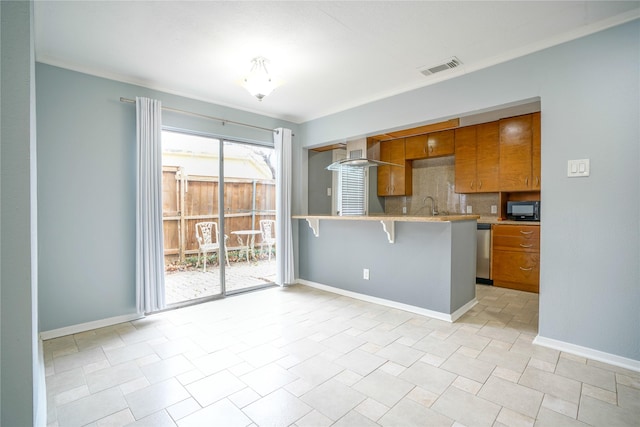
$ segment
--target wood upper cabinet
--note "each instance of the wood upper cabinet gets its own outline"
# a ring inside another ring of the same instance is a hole
[[[412,160],[446,156],[454,154],[454,129],[415,136],[405,138],[405,152],[407,160]]]
[[[492,225],[492,276],[494,286],[503,287],[532,292],[539,292],[540,250],[540,226],[501,225]]]
[[[405,138],[405,158],[408,160],[420,159],[424,159],[428,157],[427,136],[426,134],[424,135],[419,135]]]
[[[454,136],[454,130],[447,130],[443,131],[430,133],[427,136],[427,147],[428,157],[437,157],[453,155],[455,151]]]
[[[477,156],[477,125],[459,128],[455,130],[455,191],[458,193],[471,193],[476,192]]]
[[[532,115],[524,115],[500,120],[500,148],[499,167],[500,191],[528,191],[532,189]]]
[[[380,160],[386,162],[402,165],[405,167],[385,165],[387,166],[378,166],[378,196],[400,196],[412,194],[412,170],[411,163],[405,159],[405,139],[397,139],[393,140],[380,142]]]
[[[499,192],[499,122],[493,122],[455,129],[455,180],[456,192],[461,193],[492,192]]]
[[[541,112],[532,114],[532,190],[541,190]]]
[[[477,160],[476,162],[477,192],[496,192],[500,190],[499,171],[500,157],[499,122],[496,121],[477,125]]]

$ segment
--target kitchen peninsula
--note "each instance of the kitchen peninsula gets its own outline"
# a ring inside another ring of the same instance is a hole
[[[292,217],[299,221],[299,283],[425,315],[447,321],[454,321],[476,304],[475,294],[476,232],[478,215],[406,216],[375,215],[363,216],[328,216],[309,215]]]

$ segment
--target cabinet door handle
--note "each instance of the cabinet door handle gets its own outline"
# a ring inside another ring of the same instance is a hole
[[[534,246],[531,244],[526,245],[524,244],[520,244],[520,247],[526,248],[530,248]]]
[[[528,183],[529,180],[528,177],[525,177],[525,186],[526,186],[530,185]]]
[[[429,153],[432,153],[433,151],[433,146],[429,146]]]
[[[519,266],[520,270],[525,271],[530,271],[534,268],[533,267],[527,268],[520,267]]]
[[[477,188],[481,189],[482,187],[482,182],[480,179],[479,183],[479,187]]]
[[[538,176],[536,176],[535,180],[536,178],[535,185],[538,186],[540,181],[540,180]]]
[[[520,233],[525,235],[529,235],[533,233],[533,231],[526,231],[520,230]]]
[[[471,181],[470,184],[470,188],[473,189],[474,185],[474,181]]]

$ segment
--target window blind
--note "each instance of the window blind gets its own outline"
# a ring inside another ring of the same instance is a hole
[[[366,215],[366,172],[364,168],[356,167],[341,167],[339,174],[339,188],[340,192],[339,201],[340,205],[338,208],[340,215]]]

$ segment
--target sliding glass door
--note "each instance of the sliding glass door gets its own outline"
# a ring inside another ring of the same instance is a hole
[[[236,142],[223,141],[212,137],[164,130],[162,135],[163,149],[163,195],[165,270],[165,294],[167,305],[184,304],[197,300],[216,298],[231,293],[268,285],[275,280],[275,249],[268,234],[269,220],[275,220],[275,173],[272,148]]]
[[[273,147],[260,146],[228,141],[224,141],[224,203],[225,233],[229,237],[228,246],[230,266],[226,268],[225,281],[226,293],[231,293],[263,286],[274,282],[276,269],[275,224],[275,157]]]

